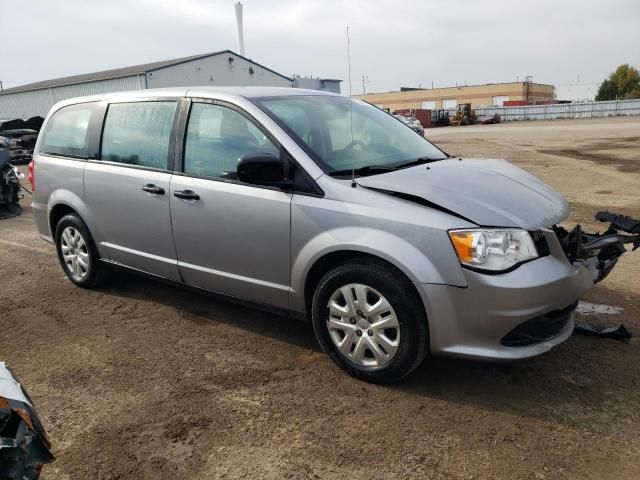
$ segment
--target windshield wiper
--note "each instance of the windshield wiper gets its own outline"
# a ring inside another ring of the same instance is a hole
[[[354,169],[350,169],[338,170],[330,173],[330,176],[350,176],[352,172],[356,175],[360,176],[373,175],[380,173],[384,173],[394,171],[396,167],[381,165],[369,165]]]
[[[358,168],[354,170],[350,169],[338,170],[330,173],[330,176],[349,176],[353,173],[358,176],[375,175],[375,174],[391,172],[397,170],[446,159],[447,157],[440,158],[420,157],[420,158],[395,165],[369,165]]]
[[[394,170],[406,168],[424,164],[433,162],[446,159],[448,157],[438,158],[424,157],[420,157],[420,158],[399,164],[394,166]]]

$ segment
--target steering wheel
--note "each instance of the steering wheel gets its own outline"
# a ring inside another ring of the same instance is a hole
[[[353,149],[356,145],[360,145],[360,146],[363,151],[366,147],[366,145],[361,140],[353,139],[349,144],[344,147],[344,150],[349,150]]]

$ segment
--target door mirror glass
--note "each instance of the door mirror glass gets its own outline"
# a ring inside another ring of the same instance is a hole
[[[237,165],[237,176],[239,181],[252,184],[270,186],[278,186],[282,184],[285,178],[284,169],[284,163],[282,159],[267,153],[247,154],[240,158]]]

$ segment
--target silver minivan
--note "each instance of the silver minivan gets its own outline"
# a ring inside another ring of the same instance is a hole
[[[361,379],[376,382],[396,381],[416,368],[428,353],[491,360],[513,360],[539,355],[567,339],[573,330],[573,312],[579,298],[595,283],[607,275],[625,249],[624,243],[640,243],[640,235],[626,236],[614,229],[624,219],[616,218],[606,235],[587,235],[578,228],[568,231],[556,225],[570,214],[567,202],[547,185],[506,161],[458,158],[445,153],[391,115],[364,102],[324,92],[281,88],[221,88],[195,87],[119,93],[64,101],[54,106],[45,121],[30,168],[35,216],[41,238],[54,243],[64,272],[73,283],[86,288],[98,286],[108,275],[110,264],[311,320],[320,345],[341,368]]]

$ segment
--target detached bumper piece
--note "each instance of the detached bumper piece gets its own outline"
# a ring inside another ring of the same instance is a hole
[[[555,226],[554,230],[570,262],[585,261],[594,267],[594,283],[598,283],[608,275],[616,264],[620,256],[627,251],[625,245],[630,243],[635,251],[640,245],[640,221],[627,216],[619,215],[604,211],[597,213],[595,217],[598,221],[610,223],[608,229],[603,233],[590,234],[583,232],[580,225],[569,231],[561,227]]]
[[[519,325],[502,338],[501,345],[509,347],[522,347],[537,344],[551,339],[559,335],[571,320],[577,304],[577,302],[562,309],[553,311],[526,321]]]
[[[633,335],[623,325],[607,327],[582,322],[580,323],[576,323],[574,329],[574,333],[584,335],[604,338],[608,338],[621,341],[628,344]]]
[[[54,458],[50,451],[50,444],[47,435],[38,418],[33,403],[12,372],[4,363],[0,361],[0,480],[38,480],[43,463],[53,462]]]

